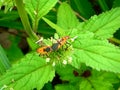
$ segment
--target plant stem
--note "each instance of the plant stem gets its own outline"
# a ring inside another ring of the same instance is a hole
[[[77,17],[84,21],[87,21],[85,18],[80,15],[78,14],[80,13],[78,13],[74,11],[74,14],[75,12],[76,16],[79,16]]]
[[[120,40],[115,38],[110,38],[111,41],[115,43],[120,45]]]
[[[26,12],[25,9],[23,2],[23,0],[15,0],[15,1],[19,15],[21,19],[23,25],[26,32],[32,40],[36,41],[37,39],[38,41],[38,37],[37,36],[33,31],[30,25],[28,17]]]
[[[38,26],[39,21],[36,19],[35,20],[33,23],[33,31],[36,32],[37,32]]]
[[[83,17],[77,12],[73,10],[73,11],[77,17],[84,21],[88,21]],[[59,0],[58,3],[61,4],[63,3]]]
[[[33,31],[36,32],[37,32],[39,20],[38,15],[39,12],[38,11],[39,3],[37,3],[36,7],[37,5],[37,7],[34,12],[35,14],[35,20],[33,20]]]

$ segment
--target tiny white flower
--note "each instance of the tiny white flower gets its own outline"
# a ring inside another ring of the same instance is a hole
[[[11,86],[10,90],[14,90]]]
[[[6,88],[9,86],[5,85],[2,87]]]
[[[74,40],[79,36],[76,36],[70,39],[72,40],[70,41],[74,42]]]
[[[15,82],[15,80],[13,79],[10,81]]]
[[[8,87],[7,85],[3,85],[0,89],[1,90],[3,90]]]
[[[42,37],[37,41],[34,43],[39,43],[39,42],[43,41],[43,37]]]
[[[53,41],[53,37],[50,37],[50,40]]]
[[[72,57],[68,57],[68,62],[71,63],[72,61]]]
[[[34,11],[34,14],[37,15],[37,13],[38,12]]]
[[[67,63],[67,61],[65,60],[63,60],[63,64],[66,65]]]
[[[53,62],[52,64],[53,68],[55,66],[55,62]]]
[[[71,41],[74,42],[74,40],[75,39],[71,38]]]
[[[55,39],[59,39],[59,35],[56,33],[55,32],[54,37]]]
[[[46,62],[50,62],[50,58],[46,58]]]
[[[56,43],[57,41],[52,37],[51,36],[51,41],[52,43]]]

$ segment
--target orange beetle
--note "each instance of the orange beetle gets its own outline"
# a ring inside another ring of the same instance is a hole
[[[59,40],[61,41],[57,41],[60,43],[60,47],[63,46],[70,37],[68,36],[66,36],[61,39]]]
[[[57,50],[64,45],[69,38],[69,36],[66,36],[57,41],[57,43],[53,43],[53,45],[51,47],[53,51],[56,51]]]
[[[42,55],[48,54],[48,53],[52,51],[52,48],[49,46],[45,46],[37,49],[37,53],[41,54]]]
[[[58,49],[64,45],[69,38],[69,36],[66,36],[64,37],[59,40],[57,40],[57,43],[53,43],[52,46],[45,46],[37,49],[37,53],[41,54],[42,55],[46,55],[50,52],[58,50]]]

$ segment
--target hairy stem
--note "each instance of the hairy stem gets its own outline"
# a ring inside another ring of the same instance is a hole
[[[26,32],[32,40],[36,41],[37,39],[38,41],[38,37],[37,36],[33,31],[30,25],[27,14],[25,10],[24,3],[23,5],[23,0],[15,0],[15,1],[19,15],[21,19],[23,25]]]
[[[109,40],[115,43],[120,45],[120,40],[115,38],[110,38]]]

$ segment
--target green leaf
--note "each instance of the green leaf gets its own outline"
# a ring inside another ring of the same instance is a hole
[[[73,45],[74,49],[74,54],[73,56],[75,59],[72,64],[74,67],[79,68],[75,66],[79,66],[81,64],[79,63],[84,63],[89,66],[90,66],[95,69],[100,70],[104,70],[114,72],[119,72],[120,74],[120,52],[119,48],[118,48],[111,44],[106,41],[102,40],[101,42],[101,40],[93,39],[79,39],[81,40],[76,40]]]
[[[22,87],[22,90],[32,90],[33,88],[37,88],[38,90],[42,88],[43,87],[46,82],[47,84],[47,82],[52,80],[54,76],[55,72],[52,65],[50,64],[46,64],[46,62],[43,58],[39,57],[40,56],[35,54],[37,53],[32,53],[28,54],[21,60],[22,61],[14,65],[13,66],[7,73],[0,78],[0,87],[4,88],[3,87],[3,85],[5,85],[8,87],[5,89],[10,90],[8,89],[13,88],[15,90],[20,90]]]
[[[25,10],[25,6],[23,2],[23,0],[14,0],[17,7],[17,10],[19,14],[20,18],[25,30],[28,35],[33,41],[38,40],[38,38],[34,31],[32,29],[30,25],[30,23],[28,18],[27,13]]]
[[[60,84],[62,85],[57,85],[55,86],[55,90],[79,90],[77,86],[76,88],[77,85],[69,84]]]
[[[29,38],[27,38],[27,41],[29,45],[32,50],[36,50],[36,47],[37,49],[39,45],[34,42],[32,42],[34,41]]]
[[[80,89],[81,90],[113,90],[113,86],[114,84],[119,82],[118,78],[116,77],[118,76],[113,73],[107,72],[102,72],[104,71],[99,72],[95,70],[92,70],[91,72],[91,76],[88,78],[83,78],[81,82],[80,83],[80,87],[79,85]]]
[[[48,13],[53,7],[57,2],[59,0],[24,0],[24,1],[26,8],[27,11],[33,20],[35,20],[35,18],[39,19]]]
[[[19,41],[20,43],[21,38],[17,36],[9,36],[10,43],[11,42],[12,42],[9,47],[9,48],[4,49],[6,50],[6,53],[10,61],[13,63],[13,62],[18,60],[24,56],[22,51],[18,45]]]
[[[86,22],[83,24],[84,23],[80,23],[80,24],[77,28],[81,30],[81,29],[84,30],[90,31],[94,33],[96,37],[102,38],[103,39],[107,39],[113,36],[113,35],[116,31],[119,27],[120,29],[120,8],[117,8],[113,9],[107,12],[101,14],[97,16],[96,15],[92,17]]]
[[[57,25],[52,22],[48,19],[44,17],[42,19],[50,26],[57,31],[58,34],[63,35],[65,34],[63,29]]]
[[[92,87],[92,86],[89,81],[85,80],[84,80],[80,83],[80,87],[79,90],[94,90]]]
[[[0,18],[1,16],[0,21],[0,26],[1,26],[9,28],[13,28],[18,30],[22,29],[23,31],[23,26],[21,22],[18,21],[19,16],[17,11],[13,11],[5,13],[2,11],[0,11]]]
[[[40,19],[42,17],[48,13],[53,7],[54,5],[55,7],[55,3],[56,4],[58,0],[24,0],[25,6],[27,11],[31,18],[33,22],[33,30],[35,30],[35,32],[38,26],[38,22]]]
[[[12,63],[17,61],[18,60],[23,57],[23,53],[20,48],[16,45],[13,44],[9,49],[6,49],[6,53],[7,53],[9,59]],[[14,52],[14,56],[13,54]]]
[[[59,74],[61,80],[65,81],[74,82],[78,82],[76,81],[80,80],[80,78],[75,76],[74,74],[74,70],[78,71],[75,69],[75,68],[69,65],[67,65],[63,67],[56,67],[56,71],[58,75]]]
[[[77,12],[79,12],[79,14],[83,17],[87,19],[91,17],[93,14],[94,16],[94,12],[95,13],[93,8],[89,0],[83,0],[85,1],[81,0],[70,0],[70,3],[73,9]]]
[[[4,74],[5,71],[9,68],[11,67],[9,66],[11,66],[9,61],[1,45],[0,46],[0,75]]]
[[[69,29],[75,28],[78,24],[79,22],[76,16],[75,15],[75,14],[67,3],[62,3],[59,8],[58,10],[57,17],[57,25],[66,30]]]
[[[106,81],[112,84],[118,83],[119,81],[119,80],[116,74],[115,73],[102,71],[101,72],[94,70],[91,71],[92,75],[91,73],[91,79],[93,80],[97,79],[102,81]]]
[[[109,10],[109,8],[105,0],[98,0],[98,2],[100,6],[103,11]]]
[[[113,8],[118,7],[120,7],[120,0],[114,0],[113,4]]]
[[[9,19],[9,21],[18,19],[19,17],[18,12],[17,11],[13,11],[5,13],[1,10],[0,13],[0,18],[1,16],[0,21],[8,21]]]
[[[53,34],[54,36],[55,30],[48,25],[47,24],[46,22],[41,19],[39,22],[38,28],[37,32],[42,34],[45,38],[47,36],[48,37],[52,36]],[[50,11],[52,12],[48,12],[50,13],[45,16],[45,17],[52,21],[52,22],[56,22],[56,12]],[[44,35],[45,35],[45,36],[44,36]]]
[[[79,90],[113,90],[112,85],[111,83],[103,81],[101,81],[97,79],[93,80],[84,80],[81,82]]]
[[[23,30],[23,26],[21,22],[13,21],[8,21],[10,20],[6,21],[0,21],[0,26],[8,28],[14,28],[16,30]]]
[[[6,13],[8,10],[12,10],[14,6],[14,3],[13,5],[14,1],[12,0],[0,0],[0,10],[2,6],[5,6],[4,12]]]

